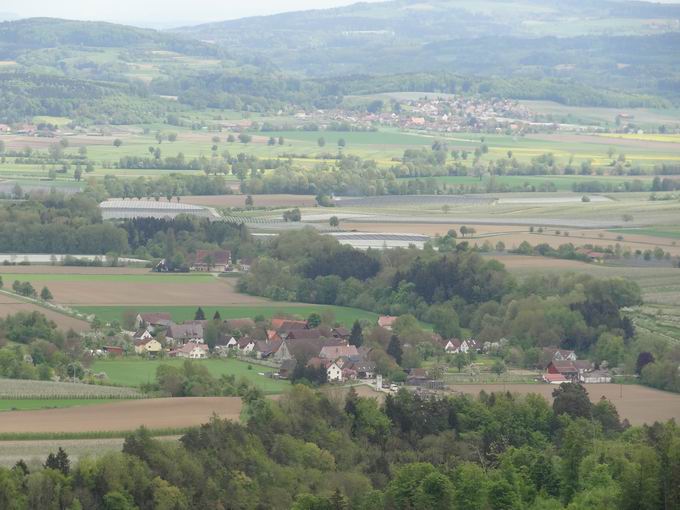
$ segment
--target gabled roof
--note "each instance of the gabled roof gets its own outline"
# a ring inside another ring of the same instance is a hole
[[[199,324],[174,324],[170,326],[167,332],[167,336],[174,339],[195,338],[203,338],[203,327]]]
[[[208,250],[197,250],[194,259],[194,264],[206,264],[205,260],[209,257],[212,257],[212,264],[226,265],[230,263],[231,256],[231,252],[227,250],[216,250],[212,251]]]
[[[337,327],[332,330],[332,331],[335,336],[344,337],[348,337],[352,334],[351,333],[347,328],[341,327]]]
[[[283,341],[275,341],[271,342],[265,341],[256,341],[255,346],[255,350],[263,356],[267,356],[271,354],[276,353],[281,346]]]
[[[344,357],[358,359],[359,357],[359,353],[356,347],[352,345],[345,346],[326,346],[322,347],[319,353],[319,357],[329,359],[336,359],[340,357]]]
[[[297,329],[289,331],[286,337],[289,339],[318,339],[322,337],[321,331],[317,328],[312,329]]]
[[[271,321],[272,328],[279,331],[287,331],[298,330],[307,328],[307,322],[305,321],[288,319],[286,318],[272,318]]]

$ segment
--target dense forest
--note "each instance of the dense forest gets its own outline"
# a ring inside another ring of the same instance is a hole
[[[297,385],[279,401],[268,400],[252,392],[245,397],[244,424],[215,419],[185,434],[178,443],[154,440],[144,428],[127,437],[122,452],[71,462],[65,450],[50,454],[43,469],[34,469],[21,462],[11,469],[0,468],[0,507],[9,510],[68,509],[101,510],[278,509],[311,510],[428,510],[437,509],[492,510],[632,510],[680,509],[680,430],[674,422],[630,428],[607,399],[592,405],[582,386],[565,384],[555,390],[554,405],[535,395],[483,394],[477,399],[466,396],[435,398],[402,391],[379,404],[373,398],[361,398],[352,389],[343,400]]]

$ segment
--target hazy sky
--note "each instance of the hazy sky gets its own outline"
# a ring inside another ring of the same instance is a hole
[[[268,14],[296,10],[333,7],[354,3],[358,0],[181,0],[4,0],[0,0],[0,13],[11,13],[20,17],[33,17],[40,16],[121,22],[149,26],[171,26],[238,18],[247,16]]]

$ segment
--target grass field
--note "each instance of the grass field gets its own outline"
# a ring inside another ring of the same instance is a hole
[[[73,407],[77,406],[94,405],[113,401],[110,399],[0,399],[0,411],[25,410],[32,410]]]
[[[674,228],[669,226],[667,227],[652,228],[618,229],[614,229],[609,231],[619,234],[625,234],[644,235],[658,237],[662,237],[674,239],[680,239],[680,227]]]
[[[155,381],[156,368],[162,364],[181,366],[185,360],[176,359],[158,360],[131,360],[121,359],[115,360],[96,361],[91,368],[96,372],[105,372],[108,377],[108,381],[114,384],[136,387],[142,384]],[[273,368],[231,359],[209,359],[197,361],[196,363],[207,368],[212,375],[216,377],[223,375],[233,375],[239,378],[243,377],[266,393],[271,394],[281,393],[290,386],[290,382],[269,378],[259,373],[272,372]]]
[[[311,313],[320,313],[329,312],[333,314],[334,320],[348,327],[352,325],[355,320],[366,320],[373,323],[377,322],[378,315],[368,311],[344,307],[325,305],[316,305],[281,303],[272,302],[266,305],[242,306],[202,306],[207,318],[211,318],[218,310],[222,319],[245,318],[254,318],[260,315],[269,318],[279,315],[291,315],[306,319]],[[175,322],[182,322],[188,320],[193,320],[198,305],[194,306],[105,306],[100,307],[80,306],[75,307],[83,313],[96,315],[102,321],[109,322],[122,319],[124,312],[131,309],[141,313],[163,311],[171,314]]]

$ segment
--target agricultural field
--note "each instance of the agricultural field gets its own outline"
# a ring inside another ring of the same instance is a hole
[[[627,419],[633,425],[651,424],[656,421],[664,422],[671,419],[680,420],[680,395],[637,385],[599,384],[585,384],[586,389],[592,402],[596,403],[603,397],[609,399],[616,407],[622,419]],[[495,392],[508,392],[522,394],[537,394],[541,395],[550,401],[552,397],[552,392],[557,386],[545,384],[493,384],[473,385],[463,384],[450,387],[450,391],[477,396],[482,390],[488,393]]]
[[[21,440],[0,440],[0,466],[11,467],[20,460],[24,460],[31,469],[39,469],[49,454],[55,452],[60,447],[66,450],[72,463],[83,457],[94,457],[114,451],[122,451],[124,437],[112,437],[108,438],[84,439],[41,439]],[[178,435],[156,437],[157,440],[178,440]]]
[[[39,312],[45,315],[49,319],[55,322],[59,328],[65,331],[71,329],[77,332],[82,332],[89,331],[90,327],[89,323],[85,321],[26,301],[18,296],[12,295],[6,292],[0,292],[0,316],[4,317],[21,312],[29,313],[34,312]]]
[[[354,321],[358,319],[376,323],[378,318],[377,314],[363,310],[345,307],[326,305],[316,305],[297,303],[267,302],[267,304],[240,306],[202,306],[206,316],[210,319],[218,310],[222,319],[253,318],[260,316],[267,318],[278,316],[293,316],[306,319],[312,313],[322,314],[327,313],[332,314],[334,320],[350,328]],[[121,321],[126,311],[131,309],[139,313],[146,313],[162,311],[170,313],[175,322],[193,320],[198,304],[191,306],[138,306],[134,307],[126,306],[77,306],[77,310],[88,315],[95,315],[103,322]]]
[[[111,402],[111,399],[46,399],[0,399],[0,411],[36,410],[43,409],[63,408],[99,404]]]
[[[128,432],[144,426],[150,429],[176,429],[197,426],[208,421],[214,414],[226,419],[239,420],[242,405],[240,397],[195,397],[193,398],[166,398],[122,401],[90,406],[28,411],[15,411],[1,414],[0,423],[0,434],[84,434],[100,432]]]
[[[229,278],[219,278],[211,275],[190,273],[186,274],[159,274],[148,272],[144,274],[135,273],[126,275],[124,270],[117,274],[80,273],[81,268],[73,268],[73,272],[62,271],[57,274],[35,273],[26,273],[19,275],[1,274],[4,281],[11,282],[17,279],[30,282],[35,288],[47,286],[53,295],[55,303],[72,306],[82,305],[89,306],[118,305],[135,306],[210,305],[214,306],[239,305],[253,305],[269,303],[266,299],[239,294],[235,290],[236,280]]]
[[[31,380],[21,380],[0,378],[0,400],[32,400],[45,399],[50,400],[121,399],[130,399],[141,398],[142,394],[138,390],[133,388],[75,383]]]
[[[98,373],[103,372],[107,374],[107,381],[117,385],[135,387],[155,381],[156,369],[162,364],[174,366],[180,366],[186,361],[181,359],[152,360],[130,359],[97,360],[92,366],[92,370]],[[290,386],[290,382],[267,377],[263,374],[273,371],[270,367],[233,359],[209,359],[194,362],[207,368],[210,373],[216,377],[224,375],[234,375],[238,379],[243,378],[266,393],[271,394],[281,393]]]

